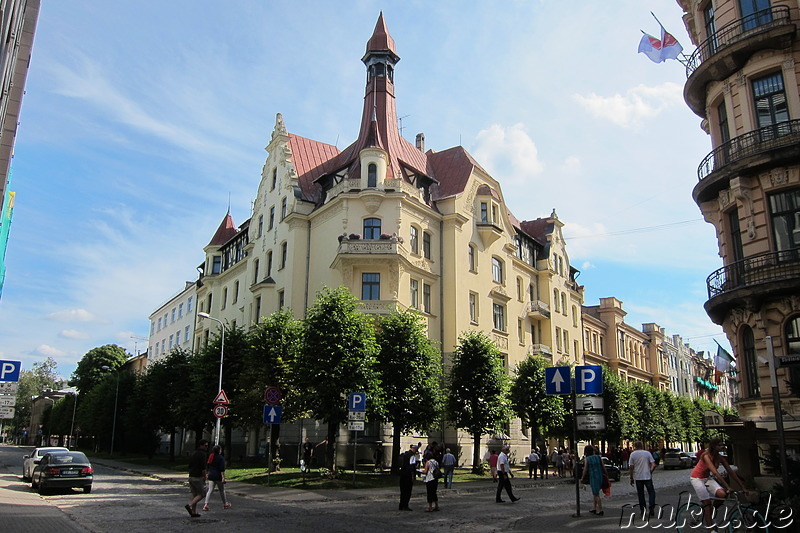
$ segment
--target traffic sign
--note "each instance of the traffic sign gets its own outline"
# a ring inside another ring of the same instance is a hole
[[[15,406],[16,400],[16,396],[0,396],[0,407],[11,407]]]
[[[275,406],[265,405],[263,412],[263,420],[265,424],[281,424],[282,406],[279,405]]]
[[[228,408],[224,405],[216,405],[214,409],[214,413],[215,417],[220,418],[222,418],[227,415],[228,411]]]
[[[570,371],[570,367],[566,366],[561,366],[557,367],[545,367],[546,391],[546,395],[566,395],[571,394]]]
[[[576,394],[589,394],[598,395],[603,393],[602,367],[599,365],[589,365],[587,366],[577,366],[575,372]]]
[[[0,381],[0,394],[16,394],[18,389],[18,382],[4,382]]]
[[[592,396],[585,396],[583,397],[577,397],[576,400],[575,408],[578,413],[603,413],[604,401],[602,397]]]
[[[353,392],[349,394],[348,405],[348,410],[353,411],[366,411],[366,404],[367,400],[366,393],[362,392]]]
[[[15,411],[15,407],[0,407],[0,419],[13,419]]]
[[[282,397],[282,393],[279,388],[274,386],[271,386],[266,389],[265,394],[265,402],[270,405],[277,405],[281,403]]]
[[[230,403],[224,391],[225,390],[220,390],[213,401],[213,403],[218,404],[226,405],[230,404]]]
[[[605,416],[602,414],[586,414],[578,413],[576,418],[577,422],[577,430],[606,430]]]
[[[365,419],[365,411],[348,411],[348,420],[353,421],[364,421]]]
[[[21,361],[16,361],[0,360],[0,381],[13,382],[18,382],[21,370]]]
[[[800,354],[791,354],[787,355],[781,356],[776,356],[778,363],[778,367],[783,368],[800,365]]]
[[[348,421],[348,430],[351,431],[364,431],[365,422],[361,421]]]

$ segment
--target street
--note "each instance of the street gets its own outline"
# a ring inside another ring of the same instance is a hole
[[[70,490],[39,496],[20,478],[22,458],[31,448],[0,445],[0,509],[8,509],[7,503],[13,498],[26,497],[25,504],[34,506],[27,513],[45,512],[54,517],[46,530],[25,527],[22,522],[8,524],[8,511],[0,511],[0,528],[8,533],[48,531],[86,531],[96,533],[139,533],[181,531],[261,531],[268,529],[286,532],[456,531],[461,532],[520,531],[555,532],[578,527],[586,531],[619,531],[623,505],[636,503],[635,491],[625,480],[612,484],[612,496],[604,499],[605,517],[596,517],[588,513],[591,508],[591,491],[581,490],[581,518],[575,518],[575,486],[565,480],[530,481],[520,472],[512,482],[516,495],[522,498],[518,503],[495,504],[494,499],[495,486],[488,477],[485,482],[469,483],[450,491],[439,487],[440,513],[425,513],[425,486],[419,482],[415,483],[411,505],[415,513],[397,512],[398,491],[389,489],[316,492],[257,487],[230,482],[228,491],[233,507],[224,511],[217,493],[212,498],[211,509],[199,518],[190,518],[183,507],[189,501],[189,488],[181,483],[186,475],[172,474],[173,480],[156,479],[139,467],[140,473],[128,472],[95,463],[94,487],[90,495]],[[688,488],[689,470],[663,471],[660,467],[654,474],[659,504],[677,504],[680,492]],[[654,529],[670,522],[664,519],[650,524]]]

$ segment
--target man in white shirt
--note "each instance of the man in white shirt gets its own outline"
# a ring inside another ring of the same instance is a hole
[[[512,503],[518,501],[520,498],[514,496],[510,481],[510,477],[513,477],[510,467],[509,458],[508,459],[509,446],[502,446],[502,451],[498,458],[497,467],[498,476],[499,480],[496,495],[496,503],[505,503],[501,498],[501,493],[504,487]]]
[[[442,458],[443,471],[444,477],[445,487],[452,490],[452,486],[455,464],[456,466],[456,461],[455,457],[451,452],[450,448],[447,448],[445,453]]]
[[[635,480],[640,508],[644,517],[645,507],[644,489],[647,488],[649,500],[649,515],[653,517],[655,509],[655,491],[652,480],[652,472],[656,467],[655,461],[651,453],[645,449],[642,441],[635,442],[635,451],[630,454],[629,461],[630,482],[632,486]]]
[[[537,479],[537,473],[539,461],[540,459],[538,453],[533,449],[527,458],[528,465],[529,479]]]

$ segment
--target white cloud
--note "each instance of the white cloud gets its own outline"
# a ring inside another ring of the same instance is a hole
[[[39,355],[50,357],[56,357],[65,356],[66,352],[45,344],[40,344],[34,351]]]
[[[672,82],[668,82],[653,87],[639,85],[630,89],[623,95],[619,93],[606,97],[591,93],[587,95],[574,94],[573,98],[591,114],[598,118],[608,120],[621,127],[635,127],[640,125],[642,121],[656,117],[668,108],[683,105],[681,85]]]
[[[581,270],[583,270],[583,271],[596,268],[594,264],[589,261],[584,261],[581,265]]]
[[[101,321],[95,315],[84,309],[68,309],[51,313],[46,317],[49,319],[64,322],[96,322]]]
[[[525,182],[533,176],[543,173],[544,166],[540,159],[536,145],[527,132],[524,124],[519,123],[506,127],[496,124],[482,130],[477,134],[475,148],[471,151],[476,159],[494,177],[506,186]]]
[[[72,329],[68,329],[58,332],[61,337],[73,339],[88,339],[89,335],[84,332]]]

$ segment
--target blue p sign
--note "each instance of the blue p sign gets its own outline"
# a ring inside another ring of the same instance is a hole
[[[13,382],[18,382],[21,369],[21,361],[12,361],[0,360],[0,381]]]
[[[598,365],[588,365],[586,366],[577,366],[575,369],[576,393],[581,394],[598,395],[603,393],[602,367]]]
[[[348,406],[348,410],[353,411],[366,411],[366,402],[367,398],[365,392],[353,392],[349,394]]]

